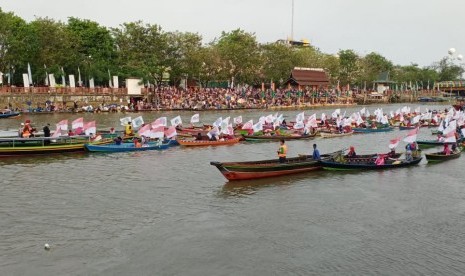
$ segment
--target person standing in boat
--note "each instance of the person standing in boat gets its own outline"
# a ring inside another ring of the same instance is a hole
[[[315,160],[320,160],[321,158],[319,150],[317,149],[317,145],[315,144],[313,144],[313,150],[312,159]]]
[[[50,124],[49,123],[43,127],[44,137],[46,138],[50,137],[51,135],[50,126],[49,128]],[[50,144],[50,140],[48,139],[47,139],[44,141],[44,145],[48,145]]]
[[[287,154],[287,145],[285,145],[285,143],[284,139],[281,139],[280,142],[280,146],[277,152],[278,154],[279,162],[281,163],[285,163]]]
[[[21,123],[19,128],[18,131],[18,136],[21,138],[23,138],[23,135],[24,123]]]

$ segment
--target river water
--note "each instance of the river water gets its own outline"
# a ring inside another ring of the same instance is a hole
[[[232,146],[197,148],[174,148],[159,152],[100,154],[70,154],[51,156],[0,159],[1,182],[0,189],[0,275],[434,275],[464,275],[465,269],[465,193],[463,158],[436,165],[427,164],[424,159],[418,167],[376,172],[340,172],[324,171],[260,180],[228,183],[210,161],[237,161],[275,158],[278,143],[242,143]],[[389,140],[407,132],[394,131],[389,133],[370,134],[328,139],[288,142],[289,156],[311,152],[312,143],[317,143],[322,154],[353,145],[359,154],[387,151]],[[29,117],[38,127],[48,122],[53,124],[63,119],[76,119],[78,114],[29,115],[0,121],[0,129],[17,129],[19,123]],[[201,121],[211,123],[218,117],[243,115],[244,120],[271,113],[266,111],[201,112]],[[122,114],[84,114],[85,120],[95,119],[99,128],[116,127]],[[186,122],[194,112],[166,112],[168,118],[180,114]],[[159,113],[141,113],[146,121],[151,121],[163,114]],[[429,129],[421,129],[420,139],[432,137]],[[285,111],[289,122],[300,111]],[[317,114],[330,112],[334,109],[317,109]],[[385,112],[401,106],[384,106]],[[51,251],[44,250],[45,242],[51,245]],[[347,108],[347,114],[362,107]],[[432,109],[445,107],[427,106]]]

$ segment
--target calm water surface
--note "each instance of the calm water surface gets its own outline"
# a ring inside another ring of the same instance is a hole
[[[32,158],[0,159],[0,274],[5,275],[323,275],[464,275],[465,268],[465,191],[463,158],[436,165],[421,163],[418,167],[378,172],[335,172],[323,171],[269,179],[228,183],[210,161],[252,160],[274,158],[278,143],[242,143],[234,146],[199,148],[174,148],[159,152],[100,154],[72,154]],[[386,152],[389,140],[406,132],[390,132],[338,138],[288,142],[290,156],[311,152],[311,145],[316,142],[323,153],[354,145],[358,153]],[[24,119],[29,118],[39,126],[49,122],[53,124],[63,119],[74,119],[80,116],[73,114],[32,115],[0,121],[0,129],[16,129]],[[245,112],[201,112],[201,120],[210,123],[220,116],[244,114],[244,119],[255,118],[270,112],[249,111]],[[116,126],[122,114],[85,114],[85,120],[95,119],[102,128]],[[142,113],[146,121],[152,121],[162,113]],[[429,129],[421,129],[421,138],[430,138]],[[187,121],[194,112],[184,112],[180,115]],[[290,121],[299,111],[286,111]],[[49,252],[42,249],[45,242],[53,246]],[[172,118],[179,113],[164,113]],[[400,107],[390,105],[385,111]],[[347,109],[348,113],[361,108]]]

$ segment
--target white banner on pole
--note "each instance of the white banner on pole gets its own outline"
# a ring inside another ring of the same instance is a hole
[[[73,75],[69,75],[69,80],[70,86],[71,88],[75,88],[76,87],[75,82],[75,76]]]
[[[25,88],[29,88],[30,87],[29,82],[29,78],[27,73],[24,73],[23,76],[23,80],[24,86]]]
[[[119,88],[119,85],[118,76],[113,76],[113,88]]]
[[[94,80],[92,77],[89,81],[89,88],[95,88],[94,81]]]
[[[49,82],[50,80],[49,84],[51,84],[48,86],[52,87],[56,87],[56,83],[55,81],[54,74],[49,74]]]

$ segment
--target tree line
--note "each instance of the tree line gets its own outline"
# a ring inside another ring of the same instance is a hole
[[[424,88],[438,81],[459,80],[464,70],[446,57],[425,67],[412,64],[405,66],[395,64],[375,51],[363,56],[350,49],[339,51],[336,55],[324,53],[314,46],[291,46],[274,42],[262,44],[258,42],[255,35],[240,29],[224,32],[210,43],[204,44],[202,36],[197,33],[175,31],[173,32],[164,31],[161,26],[140,21],[125,23],[116,28],[108,28],[93,21],[71,17],[65,23],[47,17],[34,19],[30,23],[10,12],[5,12],[0,9],[0,72],[12,76],[12,84],[22,85],[22,74],[27,72],[28,62],[32,69],[32,80],[35,86],[45,85],[45,73],[53,73],[57,77],[64,73],[78,75],[78,67],[85,82],[92,77],[97,85],[107,85],[111,74],[122,78],[133,77],[141,78],[146,82],[157,84],[167,80],[170,85],[178,85],[185,79],[194,79],[204,85],[211,81],[232,81],[236,84],[257,85],[274,82],[278,86],[288,80],[291,70],[295,67],[323,68],[327,71],[333,85],[346,85],[370,88],[381,72],[390,72],[391,80],[401,84],[414,83]]]

